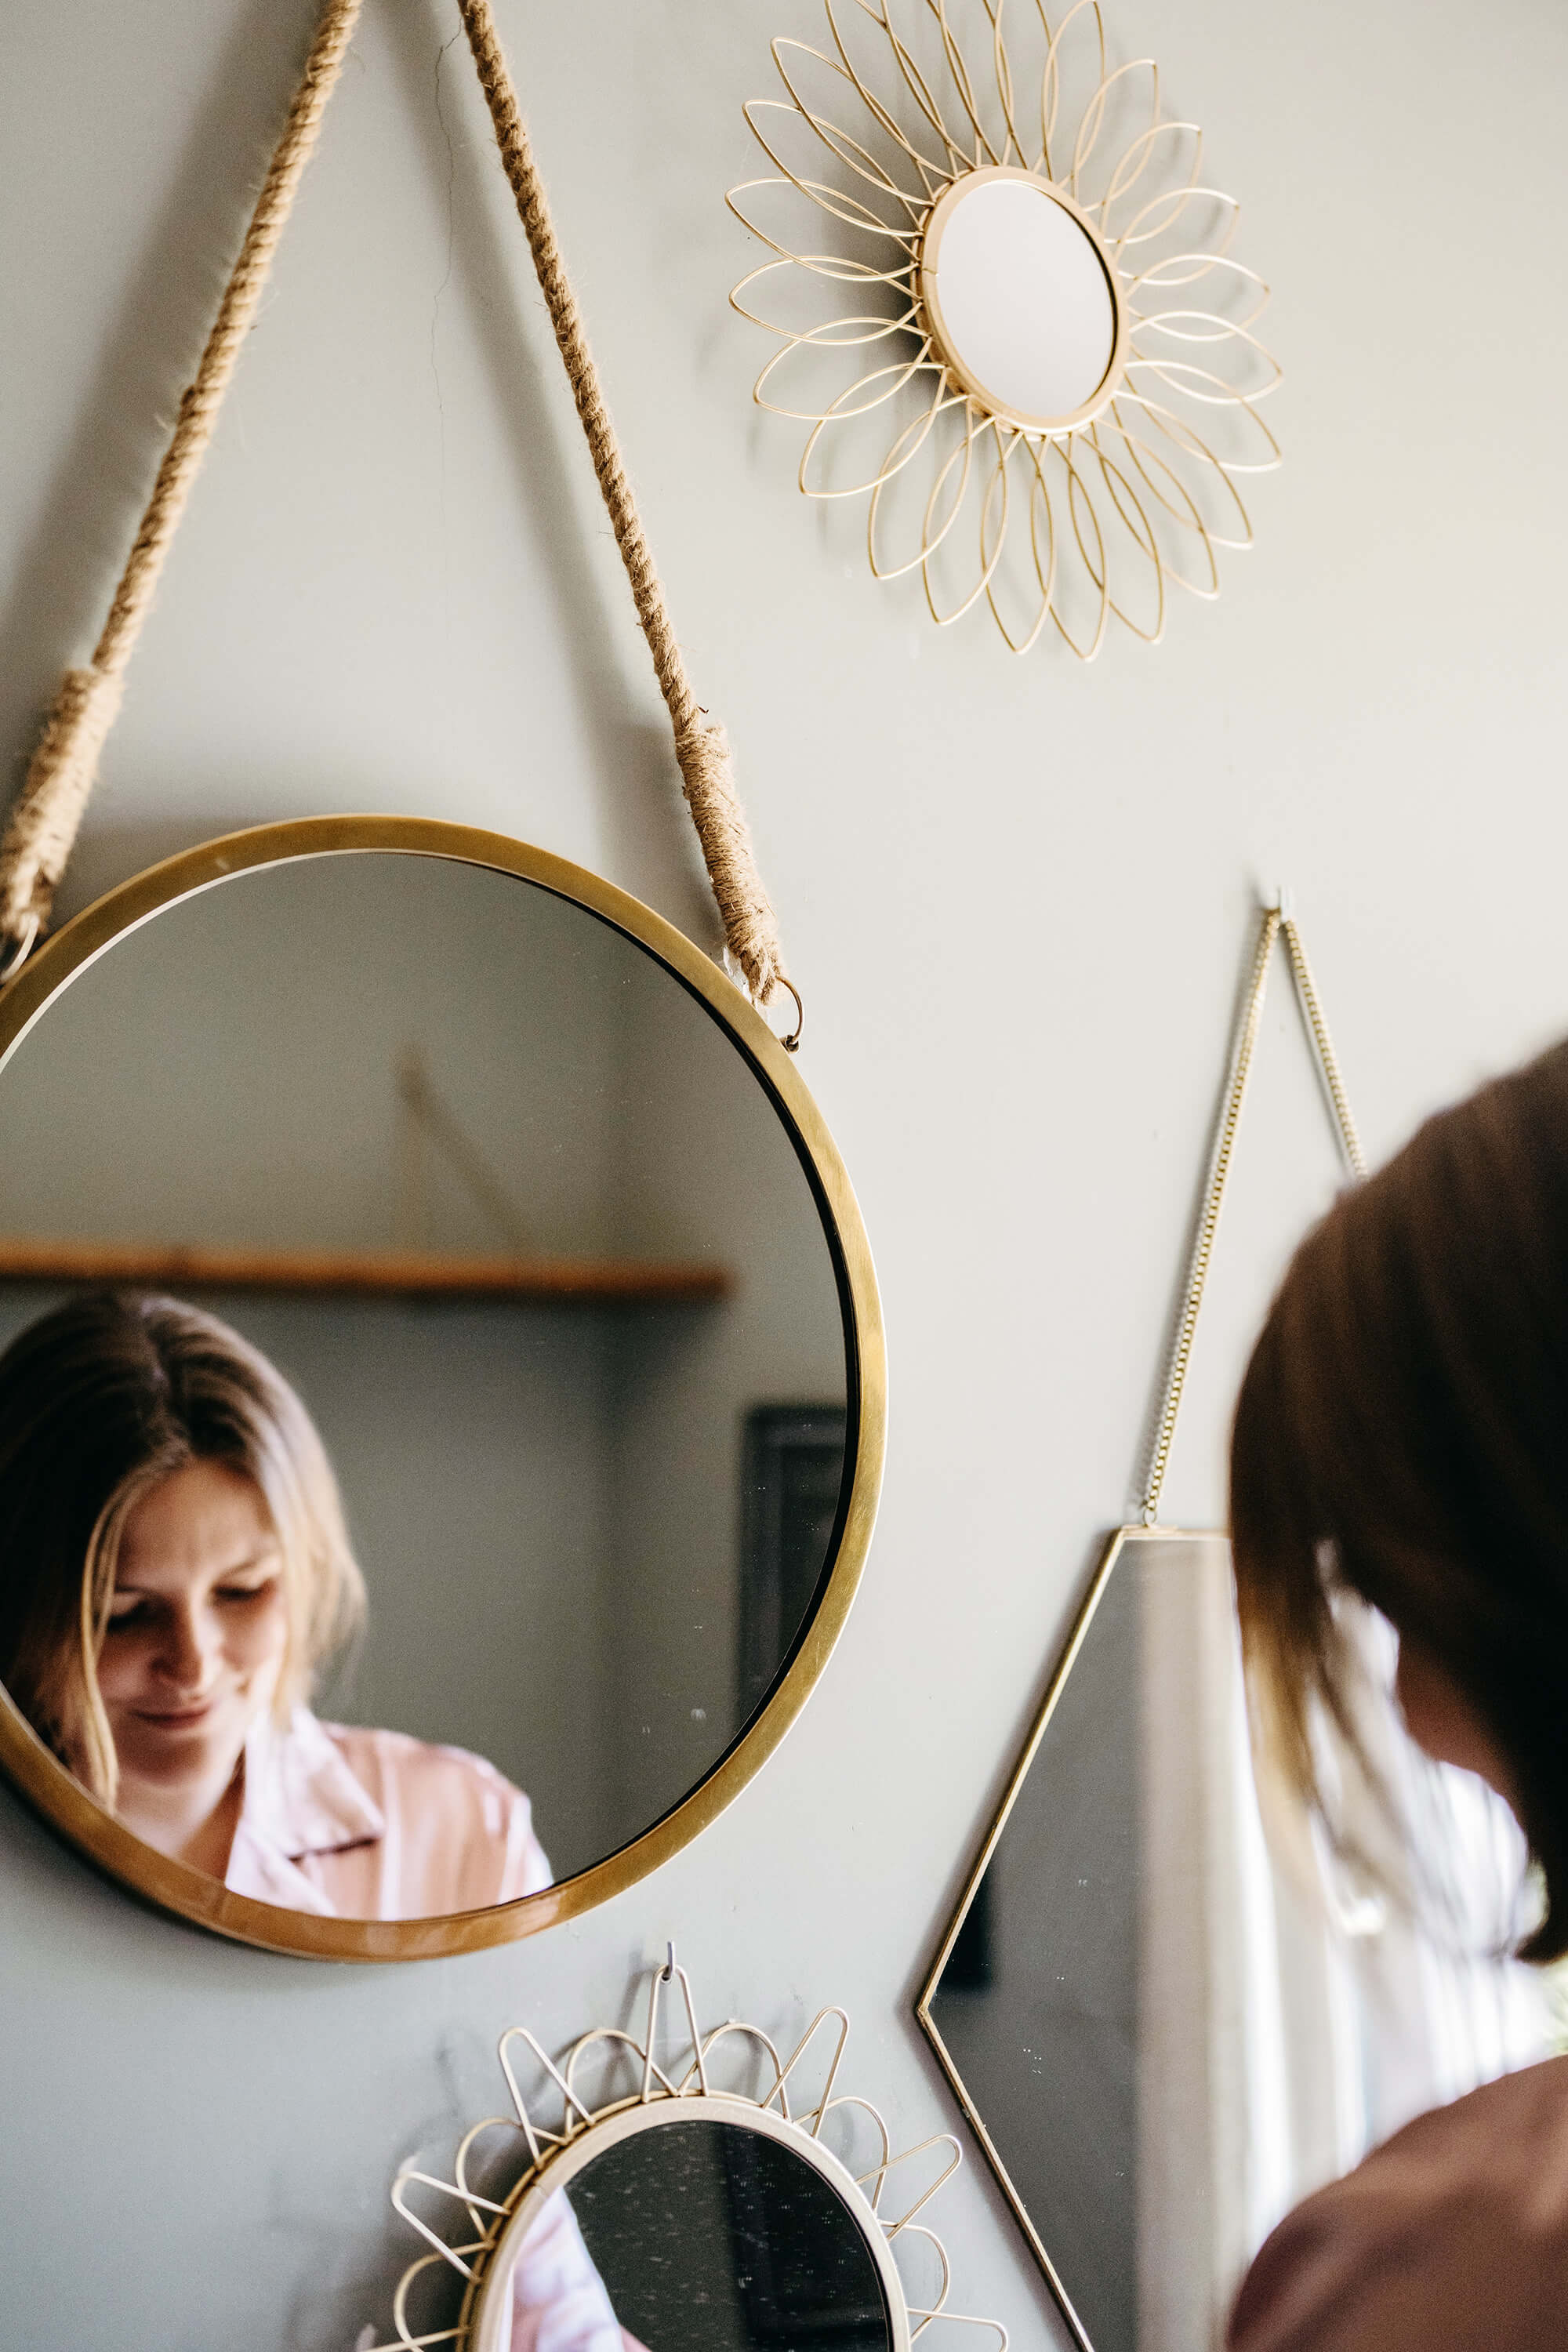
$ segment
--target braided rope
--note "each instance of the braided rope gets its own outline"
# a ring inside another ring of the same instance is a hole
[[[458,0],[459,9],[541,287],[671,723],[685,795],[698,834],[731,950],[757,1004],[766,1003],[785,976],[776,919],[758,870],[748,826],[735,787],[726,732],[700,710],[687,671],[634,497],[500,44],[489,0]]]
[[[0,936],[7,944],[6,972],[19,964],[44,927],[96,777],[100,751],[120,706],[124,674],[200,465],[357,19],[363,0],[328,0],[286,124],[195,378],[181,401],[175,427],[90,664],[66,672],[0,843]],[[756,1004],[764,1005],[787,981],[774,913],[761,877],[733,777],[726,732],[697,703],[633,495],[488,1],[458,1],[493,125],[669,717],[682,782],[731,952]]]
[[[66,671],[0,842],[0,933],[10,945],[13,969],[46,924],[95,780],[100,752],[121,703],[124,674],[154,595],[169,548],[213,433],[222,401],[263,291],[274,256],[359,15],[362,0],[327,0],[307,62],[195,377],[180,400],[176,423],[97,646],[87,667]]]

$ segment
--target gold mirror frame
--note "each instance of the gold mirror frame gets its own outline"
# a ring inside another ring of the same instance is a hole
[[[915,2005],[915,2015],[1044,2276],[1078,2352],[1095,2352],[1095,2347],[1047,2245],[1048,2221],[1030,2206],[1026,2189],[1015,2179],[955,2056],[945,2041],[932,2008],[955,1945],[973,1907],[1082,1650],[1113,1571],[1129,1543],[1201,1543],[1229,1538],[1216,1530],[1139,1523],[1119,1526],[1110,1536],[1050,1674],[1047,1688],[951,1916]]]
[[[848,1408],[855,1432],[854,1468],[826,1583],[787,1667],[763,1707],[700,1781],[639,1836],[597,1864],[539,1893],[484,1910],[401,1921],[336,1919],[296,1913],[233,1893],[209,1876],[149,1848],[88,1797],[0,1686],[0,1768],[43,1818],[106,1874],[154,1905],[228,1938],[276,1952],[322,1959],[399,1962],[487,1948],[533,1934],[622,1893],[681,1850],[732,1801],[780,1743],[823,1672],[856,1593],[872,1533],[886,1447],[886,1369],[883,1323],[870,1252],[850,1181],[822,1117],[777,1035],[712,961],[658,913],[590,871],[503,835],[433,819],[348,814],[281,822],[224,836],[158,864],[109,893],[62,928],[0,993],[0,1074],[12,1052],[75,978],[125,935],[172,906],[242,873],[294,860],[374,851],[438,857],[515,876],[580,907],[632,940],[706,1007],[752,1069],[789,1133],[813,1190],[835,1265],[846,1334]]]

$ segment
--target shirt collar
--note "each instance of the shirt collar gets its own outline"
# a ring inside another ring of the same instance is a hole
[[[247,1740],[241,1824],[257,1844],[293,1862],[310,1854],[337,1851],[383,1837],[385,1828],[384,1815],[350,1768],[341,1749],[309,1709],[297,1706],[285,1727],[279,1727],[268,1708],[253,1726]]]

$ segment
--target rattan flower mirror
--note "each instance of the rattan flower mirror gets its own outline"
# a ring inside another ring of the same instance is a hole
[[[554,2346],[584,2352],[759,2352],[759,2347],[837,2347],[840,2352],[910,2352],[913,2345],[1008,2352],[1005,2326],[955,2307],[951,2260],[932,2223],[932,2203],[963,2161],[956,2139],[942,2132],[899,2149],[876,2105],[842,2087],[850,2020],[841,2008],[822,2010],[786,2059],[766,2030],[735,2019],[701,2030],[689,1979],[669,1946],[666,1967],[650,1972],[642,2039],[622,2026],[585,2032],[558,2062],[521,2025],[500,2038],[505,2108],[468,2128],[446,2173],[405,2164],[392,2189],[393,2208],[424,2243],[395,2291],[392,2337],[363,2329],[363,2352],[546,2352]]]
[[[810,425],[798,483],[815,499],[867,499],[869,566],[881,580],[919,572],[932,619],[952,622],[984,601],[1011,647],[1026,651],[1049,624],[1081,658],[1098,654],[1112,615],[1152,642],[1164,632],[1169,587],[1216,594],[1219,549],[1249,545],[1253,530],[1238,478],[1278,463],[1279,445],[1257,407],[1279,375],[1252,331],[1268,289],[1231,252],[1236,203],[1204,181],[1199,130],[1165,113],[1154,62],[1115,58],[1097,0],[1080,0],[1052,25],[1041,5],[1004,7],[998,0],[826,0],[826,42],[773,41],[784,97],[749,103],[746,120],[779,173],[731,190],[731,209],[774,254],[733,290],[734,307],[782,341],[754,385],[759,405]]]

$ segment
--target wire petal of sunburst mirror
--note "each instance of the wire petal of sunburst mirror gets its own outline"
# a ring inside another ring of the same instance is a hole
[[[784,95],[748,103],[745,117],[776,172],[730,191],[730,209],[773,254],[733,289],[732,306],[780,340],[753,389],[762,408],[809,425],[798,484],[814,499],[866,499],[869,566],[879,580],[919,573],[931,618],[944,625],[984,602],[1013,650],[1028,650],[1049,624],[1081,659],[1099,653],[1112,614],[1151,643],[1163,636],[1171,587],[1212,598],[1219,588],[1218,550],[1250,545],[1253,528],[1239,480],[1277,465],[1280,447],[1258,409],[1280,373],[1252,332],[1268,289],[1230,254],[1238,207],[1203,178],[1200,131],[1164,113],[1153,61],[1111,62],[1098,0],[1079,0],[1052,26],[1038,0],[826,0],[824,45],[778,38],[771,46]]]

